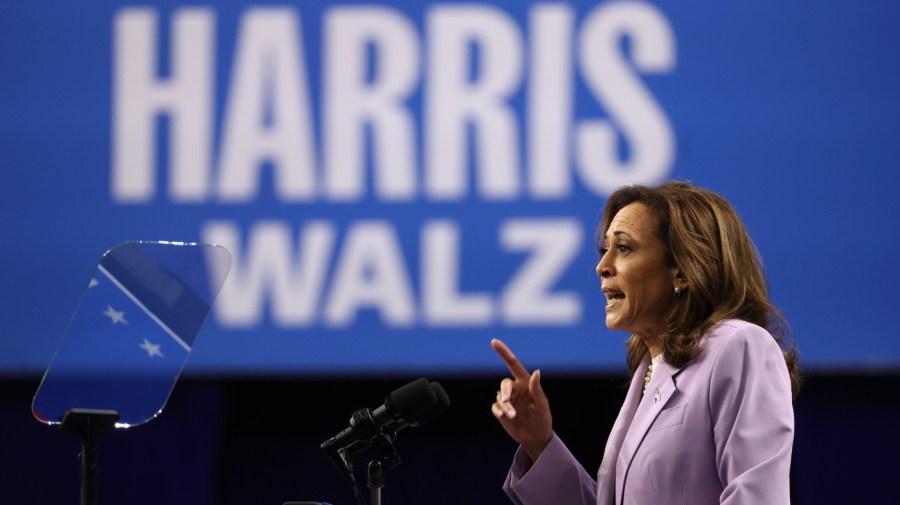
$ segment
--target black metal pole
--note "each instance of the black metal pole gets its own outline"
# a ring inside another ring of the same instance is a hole
[[[97,465],[99,449],[97,441],[97,436],[96,429],[89,418],[85,424],[84,431],[82,435],[82,450],[80,455],[81,463],[81,476],[82,480],[81,499],[81,505],[97,505],[97,477],[98,469]]]
[[[378,460],[372,460],[368,466],[368,486],[371,491],[371,505],[381,505],[381,490],[385,483],[383,467],[382,463]]]
[[[99,436],[112,431],[120,416],[116,411],[81,409],[70,409],[64,416],[61,427],[63,433],[80,435],[82,440],[82,449],[80,454],[81,464],[81,505],[97,505],[97,491],[98,457],[99,450],[98,443]]]

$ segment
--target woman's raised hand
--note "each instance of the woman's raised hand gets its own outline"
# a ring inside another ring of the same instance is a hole
[[[548,402],[540,383],[540,371],[537,370],[530,374],[506,345],[498,339],[492,339],[491,346],[503,360],[513,376],[502,380],[495,402],[492,406],[492,412],[510,436],[523,447],[533,461],[536,461],[552,437],[552,418]]]

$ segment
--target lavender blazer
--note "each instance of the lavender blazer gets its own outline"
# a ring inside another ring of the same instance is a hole
[[[592,479],[555,434],[546,449],[530,469],[528,455],[519,447],[503,489],[517,505],[647,505],[702,505],[711,504],[774,505],[789,504],[789,474],[794,427],[790,380],[781,350],[767,330],[743,321],[729,320],[719,323],[701,340],[701,355],[679,370],[662,361],[655,369],[646,394],[641,394],[649,361],[646,357],[636,372],[607,442],[596,482]]]

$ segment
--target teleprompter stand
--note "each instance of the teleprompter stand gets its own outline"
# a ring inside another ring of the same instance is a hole
[[[82,468],[81,475],[81,505],[97,505],[98,444],[99,437],[112,431],[119,418],[118,412],[110,410],[79,409],[74,408],[67,411],[63,418],[60,429],[62,433],[79,435],[82,439],[82,450],[80,454]]]

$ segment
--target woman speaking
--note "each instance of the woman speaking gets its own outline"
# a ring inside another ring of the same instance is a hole
[[[491,343],[513,376],[502,381],[491,411],[510,436],[520,444],[503,489],[517,505],[566,504],[604,505],[687,504],[777,505],[789,503],[789,474],[794,427],[792,399],[800,386],[796,348],[781,339],[787,325],[769,300],[765,276],[759,256],[743,224],[731,205],[718,195],[683,182],[671,182],[658,187],[629,186],[609,196],[596,238],[600,259],[596,269],[606,301],[606,326],[632,334],[627,343],[627,364],[633,378],[609,437],[595,482],[579,464],[553,430],[549,401],[542,390],[540,372],[529,373],[505,344],[496,339]]]

